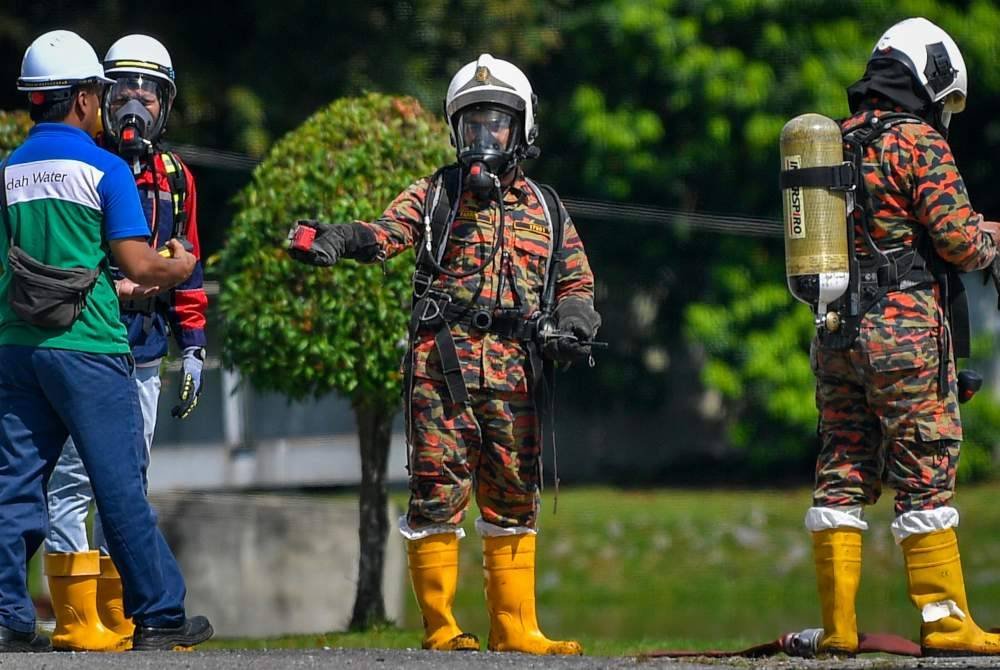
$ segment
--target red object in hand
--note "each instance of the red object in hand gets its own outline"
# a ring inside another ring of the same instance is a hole
[[[315,238],[316,234],[316,229],[312,227],[303,225],[298,225],[294,232],[291,247],[302,251],[306,251],[310,249]]]

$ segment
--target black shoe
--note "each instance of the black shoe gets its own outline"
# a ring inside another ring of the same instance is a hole
[[[53,650],[49,638],[32,632],[27,633],[15,631],[4,626],[0,626],[0,653],[19,652],[49,652]]]
[[[184,623],[176,627],[159,627],[137,626],[134,632],[132,650],[136,651],[161,650],[173,650],[179,648],[189,648],[206,641],[212,637],[214,630],[205,616],[196,616],[185,619]]]

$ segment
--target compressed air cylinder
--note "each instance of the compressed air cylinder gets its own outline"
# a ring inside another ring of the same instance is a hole
[[[790,292],[799,300],[812,306],[820,318],[825,316],[826,307],[846,292],[850,281],[846,196],[844,192],[821,187],[794,187],[783,190],[785,229],[786,271]],[[822,115],[809,113],[794,118],[785,125],[780,135],[780,151],[782,170],[792,170],[820,166],[836,166],[844,162],[843,142],[840,128],[836,122]]]

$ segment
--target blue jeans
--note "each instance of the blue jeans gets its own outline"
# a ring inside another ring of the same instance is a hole
[[[86,531],[86,518],[94,496],[87,473],[73,441],[70,437],[66,442],[48,484],[48,502],[49,530],[44,549],[50,553],[73,553],[86,552],[93,546],[99,548],[107,555],[108,548],[100,516],[94,516],[93,545],[88,542]],[[141,464],[145,481],[157,415],[157,406],[161,385],[158,366],[136,367],[135,380],[143,422],[145,450]]]
[[[64,350],[0,345],[0,625],[21,632],[34,631],[35,615],[26,586],[26,563],[44,541],[48,528],[45,487],[67,438],[71,435],[89,475],[97,507],[102,519],[111,557],[122,576],[125,611],[140,626],[175,626],[183,623],[185,587],[178,565],[156,525],[155,515],[146,498],[142,470],[145,450],[142,422],[130,355],[103,355]]]

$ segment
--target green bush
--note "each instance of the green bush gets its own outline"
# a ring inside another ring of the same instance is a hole
[[[750,475],[766,476],[798,470],[807,472],[818,445],[816,436],[817,416],[814,397],[815,381],[810,368],[807,350],[814,331],[811,311],[793,298],[784,284],[773,281],[772,277],[783,272],[783,258],[766,246],[746,246],[748,253],[742,265],[721,264],[711,269],[711,298],[704,302],[692,302],[685,308],[684,333],[704,362],[701,372],[701,383],[721,396],[724,411],[722,417],[730,445],[739,450]],[[724,240],[723,247],[741,243],[734,240]]]
[[[27,113],[20,111],[11,112],[0,110],[0,158],[4,157],[23,142],[29,130],[33,125]]]
[[[404,350],[412,253],[381,266],[344,262],[330,269],[318,269],[290,260],[283,247],[290,224],[298,218],[316,218],[327,222],[370,221],[408,184],[450,160],[446,126],[412,99],[371,94],[364,97],[339,100],[319,112],[277,143],[237,199],[238,212],[218,261],[223,283],[219,304],[225,319],[223,356],[227,365],[236,365],[257,388],[279,392],[293,399],[321,395],[337,390],[357,402],[397,405],[400,387],[399,361]]]

